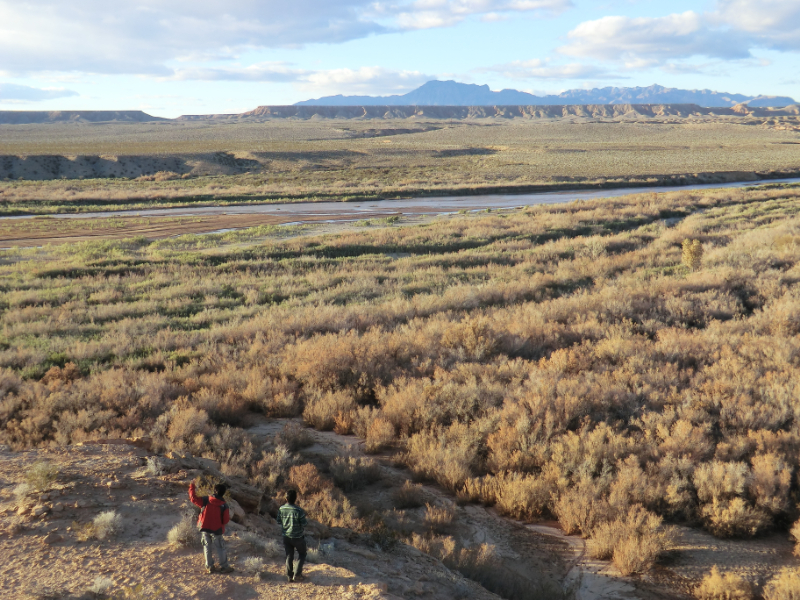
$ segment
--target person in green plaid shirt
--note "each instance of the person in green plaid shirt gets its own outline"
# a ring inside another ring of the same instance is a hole
[[[283,542],[286,555],[286,572],[288,581],[300,581],[304,579],[302,572],[307,553],[307,548],[304,534],[307,518],[305,511],[296,504],[297,494],[296,490],[287,490],[286,495],[286,503],[278,509],[277,521],[283,531]],[[297,549],[298,559],[296,570],[294,566],[294,553]]]

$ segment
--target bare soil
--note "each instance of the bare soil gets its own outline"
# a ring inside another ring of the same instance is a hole
[[[102,240],[142,237],[149,239],[161,239],[190,234],[202,234],[264,226],[275,226],[298,222],[297,218],[287,214],[287,216],[242,214],[224,214],[203,216],[170,218],[160,217],[117,217],[110,219],[57,219],[0,220],[0,246],[5,247],[19,246],[23,247]],[[325,223],[332,220],[345,222],[354,220],[352,215],[342,215],[338,219],[323,215],[307,215],[302,218],[302,223]],[[366,213],[358,215],[358,219],[382,218],[396,213],[389,211],[385,213]]]
[[[163,589],[163,598],[181,598],[246,600],[259,598],[282,599],[391,599],[411,595],[430,598],[453,597],[463,593],[475,598],[497,598],[473,583],[449,571],[436,560],[404,545],[389,554],[369,547],[358,535],[332,537],[336,552],[330,564],[307,564],[307,582],[286,583],[282,559],[263,557],[265,567],[258,576],[241,571],[244,558],[255,554],[239,537],[247,530],[278,540],[278,527],[269,515],[247,514],[242,523],[230,523],[226,538],[235,573],[206,575],[200,549],[177,549],[166,543],[166,534],[188,507],[187,485],[200,472],[182,469],[173,475],[151,477],[141,468],[145,451],[126,445],[90,443],[57,450],[39,450],[16,454],[4,452],[0,455],[0,532],[0,550],[6,558],[0,568],[0,592],[7,598],[88,598],[86,591],[98,575],[113,579],[116,590],[143,584],[147,590]],[[59,467],[58,482],[48,494],[31,496],[17,502],[11,492],[28,466],[43,458]],[[123,518],[124,532],[114,540],[79,542],[75,523],[86,524],[101,512],[115,509]],[[34,509],[46,511],[40,516],[32,516]]]
[[[441,562],[402,542],[385,553],[362,535],[335,528],[330,536],[310,527],[309,546],[333,543],[335,551],[324,563],[307,566],[307,583],[289,583],[284,580],[282,558],[261,556],[264,566],[259,575],[242,571],[245,558],[256,554],[240,537],[246,530],[277,540],[278,528],[268,514],[249,513],[228,526],[228,550],[236,570],[232,575],[205,574],[200,548],[176,548],[166,543],[166,534],[189,508],[186,487],[201,471],[185,468],[164,476],[149,475],[144,466],[147,450],[114,440],[18,453],[0,451],[0,550],[6,558],[0,569],[0,592],[11,598],[89,598],[87,591],[96,577],[109,577],[117,590],[143,583],[146,589],[162,589],[164,598],[278,599],[497,598],[494,594],[446,568]],[[542,598],[548,589],[576,600],[648,600],[685,598],[715,563],[760,583],[782,566],[793,564],[792,547],[785,535],[774,535],[751,541],[721,541],[699,530],[679,526],[676,546],[650,575],[624,578],[611,563],[588,558],[582,538],[564,535],[555,523],[524,524],[499,516],[494,510],[476,505],[456,506],[456,517],[445,533],[467,547],[486,543],[495,546],[505,576],[526,582]],[[348,495],[364,515],[393,510],[392,495],[411,476],[386,454],[378,456],[384,474],[380,482]],[[361,444],[355,437],[312,431],[316,443],[302,452],[303,459],[324,465],[336,455],[362,455]],[[59,477],[50,492],[17,498],[12,492],[32,463],[43,459],[58,466]],[[118,512],[123,518],[124,532],[113,540],[79,541],[80,526],[108,509]],[[406,509],[393,525],[401,538],[421,525],[425,507]],[[435,506],[454,502],[441,488],[425,484],[425,501]],[[248,430],[252,435],[275,435],[286,420],[264,420]]]

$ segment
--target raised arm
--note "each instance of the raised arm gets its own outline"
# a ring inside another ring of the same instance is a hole
[[[189,488],[189,497],[191,502],[197,506],[202,508],[204,505],[202,498],[196,495],[196,487],[194,481],[191,481]]]

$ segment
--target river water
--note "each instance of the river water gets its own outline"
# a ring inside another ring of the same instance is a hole
[[[647,187],[565,191],[522,194],[498,194],[412,198],[392,200],[343,202],[307,202],[185,207],[177,208],[57,214],[51,217],[63,219],[77,218],[82,219],[137,216],[146,217],[164,217],[255,214],[282,217],[291,217],[292,224],[303,223],[306,217],[328,217],[332,221],[342,221],[358,219],[360,215],[368,213],[370,218],[401,214],[430,215],[490,209],[510,209],[542,204],[555,204],[581,200],[613,198],[642,193],[657,193],[713,189],[748,187],[776,183],[800,183],[800,178],[783,179],[681,186]],[[25,219],[31,216],[6,217],[6,219]]]

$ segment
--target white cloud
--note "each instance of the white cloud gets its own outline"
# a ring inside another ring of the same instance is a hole
[[[337,43],[386,30],[383,26],[360,17],[371,0],[242,0],[130,0],[126,2],[108,2],[104,0],[29,0],[25,2],[0,0],[0,54],[3,58],[3,68],[8,71],[79,71],[107,73],[169,74],[169,61],[195,58],[230,57],[238,51],[254,48],[288,47],[317,42]]]
[[[794,0],[719,0],[715,15],[722,21],[744,31],[774,34],[784,31],[795,31],[800,29],[800,4]]]
[[[690,74],[692,75],[707,74],[712,71],[719,73],[723,71],[725,63],[721,61],[713,61],[696,64],[684,61],[677,62],[669,62],[660,66],[661,70],[667,73],[677,75],[683,75]]]
[[[10,101],[11,102],[20,102],[41,101],[66,97],[79,96],[77,92],[71,90],[50,88],[37,88],[24,85],[11,84],[7,83],[0,83],[0,102]]]
[[[573,5],[571,0],[416,0],[409,3],[375,3],[374,7],[376,14],[389,16],[401,29],[423,29],[452,26],[459,23],[472,16],[479,16],[485,20],[500,20],[509,13],[522,12],[532,12],[548,16],[559,14]]]
[[[190,67],[176,69],[173,75],[165,79],[181,80],[230,81],[269,82],[280,83],[297,81],[307,76],[309,71],[302,69],[291,68],[284,63],[259,63],[254,65],[244,66],[220,67]]]
[[[362,0],[129,0],[123,3],[104,0],[0,0],[0,53],[3,70],[9,73],[54,72],[81,72],[170,76],[172,70],[168,65],[183,61],[206,63],[211,60],[230,59],[247,50],[283,47],[296,47],[313,43],[339,43],[375,34],[408,29],[451,26],[473,15],[479,16],[517,12],[558,13],[571,5],[571,0],[403,0],[387,3]]]
[[[437,77],[416,71],[393,70],[377,66],[371,66],[354,69],[311,70],[296,68],[285,63],[262,63],[244,67],[204,67],[179,69],[169,79],[182,80],[229,81],[268,82],[279,83],[296,83],[302,89],[321,94],[331,93],[356,94],[382,94],[405,93]]]
[[[415,71],[398,71],[377,67],[363,67],[357,70],[347,69],[338,69],[313,72],[303,78],[306,88],[322,93],[361,94],[390,94],[405,93],[436,77]]]
[[[661,64],[667,60],[703,56],[726,59],[741,59],[750,57],[748,37],[740,32],[712,28],[706,16],[690,11],[654,18],[632,18],[620,16],[608,16],[597,20],[584,22],[568,33],[569,43],[559,49],[562,54],[574,56],[621,62],[631,69],[645,68]]]
[[[567,34],[569,42],[557,50],[562,54],[618,62],[631,70],[659,67],[670,72],[702,72],[702,68],[684,61],[699,57],[728,61],[733,60],[740,61],[752,58],[751,49],[766,48],[782,51],[800,51],[800,3],[796,0],[718,0],[712,11],[701,13],[692,11],[652,18],[633,18],[622,16],[609,16],[582,23]]]
[[[525,61],[516,61],[478,70],[483,72],[491,71],[512,79],[550,79],[554,80],[579,79],[583,80],[590,79],[605,79],[610,78],[619,79],[620,75],[612,73],[602,67],[586,64],[577,63],[561,64],[554,64],[548,59],[534,59]]]
[[[51,80],[84,73],[149,75],[166,79],[230,80],[332,85],[337,72],[343,86],[390,92],[425,77],[417,72],[387,71],[383,75],[373,68],[335,71],[314,71],[283,63],[236,64],[244,56],[263,49],[296,47],[317,43],[339,43],[371,35],[452,26],[468,20],[491,22],[528,14],[539,18],[557,15],[572,7],[574,0],[224,0],[134,0],[122,2],[103,0],[0,0],[0,74],[10,77],[45,72]],[[699,69],[693,63],[748,59],[753,48],[800,51],[800,0],[715,0],[715,5],[705,13],[692,11],[653,18],[610,16],[582,23],[567,34],[567,42],[557,53],[579,59],[565,65],[563,60],[519,61],[488,69],[518,79],[593,79],[611,77],[613,72],[657,67],[675,72]],[[388,87],[375,87],[380,80]],[[604,60],[605,67],[593,66]]]
[[[744,32],[749,32],[755,45],[783,50],[800,50],[800,3],[794,0],[719,0],[716,11],[710,14],[711,18]]]

